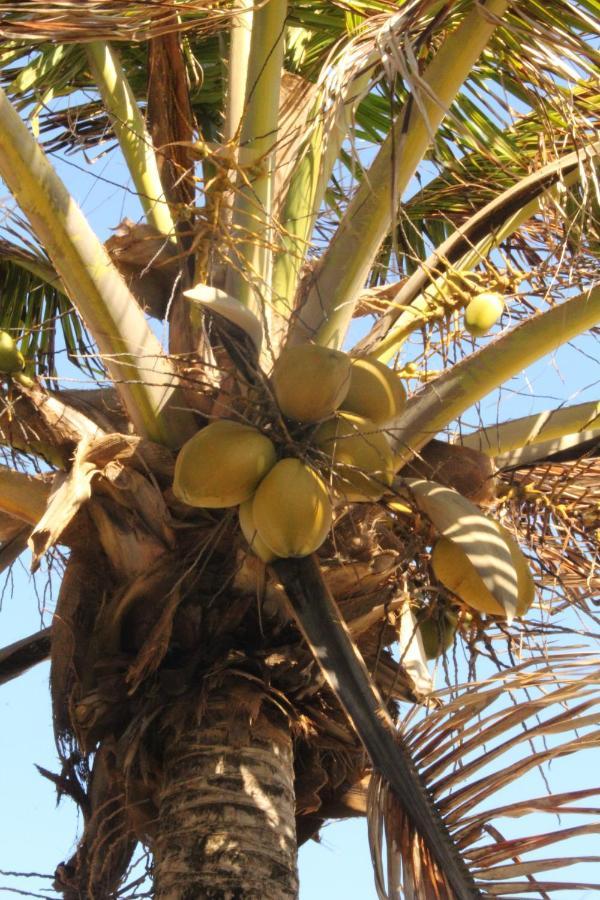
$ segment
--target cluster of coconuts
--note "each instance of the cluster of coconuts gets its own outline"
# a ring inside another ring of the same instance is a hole
[[[10,375],[22,371],[25,365],[24,357],[17,347],[12,337],[5,331],[0,331],[0,374],[5,375]]]
[[[181,448],[176,463],[173,489],[176,496],[190,506],[210,508],[238,507],[241,531],[255,554],[268,563],[276,558],[303,557],[315,551],[324,542],[332,523],[332,498],[337,497],[349,502],[379,500],[390,486],[395,472],[393,453],[382,428],[403,410],[407,394],[398,375],[373,357],[351,357],[341,351],[305,344],[284,350],[275,364],[271,379],[273,395],[282,416],[303,432],[302,457],[283,456],[272,438],[254,426],[231,420],[218,420],[206,426]]]

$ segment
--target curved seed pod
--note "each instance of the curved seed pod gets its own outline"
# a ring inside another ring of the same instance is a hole
[[[446,538],[442,537],[434,547],[431,560],[433,571],[440,582],[469,606],[479,612],[505,617],[507,612],[485,585],[477,570],[459,545]],[[510,552],[512,563],[517,576],[517,597],[516,616],[524,616],[534,601],[535,589],[532,576],[526,561],[518,544],[510,533],[503,526],[495,523]]]
[[[244,331],[250,338],[259,354],[262,345],[263,333],[262,325],[256,315],[236,299],[222,290],[203,284],[198,284],[189,290],[184,291],[183,295],[194,303],[226,319]]]
[[[505,615],[510,622],[517,613],[518,601],[518,577],[509,547],[496,522],[482,513],[477,506],[454,490],[432,481],[416,479],[404,479],[404,483],[409,489],[418,507],[424,512],[441,535],[455,545],[467,556],[486,589],[496,602],[499,615]],[[453,589],[440,577],[441,581],[451,590]]]

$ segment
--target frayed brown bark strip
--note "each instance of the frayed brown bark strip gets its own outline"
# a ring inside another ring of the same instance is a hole
[[[347,714],[370,757],[374,766],[390,784],[412,826],[424,840],[440,871],[440,875],[449,885],[447,897],[455,896],[459,900],[469,900],[481,896],[470,872],[454,843],[442,818],[422,781],[408,749],[396,729],[350,636],[346,625],[333,598],[325,585],[315,558],[277,560],[272,566],[283,583],[297,622],[322,670],[329,685]]]
[[[54,888],[67,900],[109,900],[118,896],[117,890],[128,869],[137,841],[132,832],[128,822],[124,788],[121,776],[115,766],[114,752],[110,745],[102,745],[96,754],[91,774],[86,804],[83,808],[85,813],[85,826],[75,854],[66,862],[61,863],[56,869]]]
[[[83,542],[75,546],[67,563],[60,589],[52,626],[50,683],[55,737],[60,747],[66,737],[72,735],[74,708],[89,685],[92,674],[90,670],[90,648],[95,620],[102,603],[104,592],[110,590],[110,575],[107,559],[91,540],[87,543]]]
[[[50,653],[50,641],[51,629],[47,628],[12,644],[0,650],[0,685],[6,683],[22,674],[32,667],[48,658]]]
[[[265,712],[263,692],[257,687],[235,685],[223,697],[209,696],[201,722],[192,720],[180,725],[167,744],[164,784],[160,797],[158,836],[154,847],[156,900],[192,900],[196,898],[217,900],[243,896],[247,900],[290,900],[297,897],[296,844],[294,807],[292,743],[288,723]]]
[[[151,39],[148,44],[148,125],[156,151],[161,180],[168,202],[186,207],[193,205],[195,192],[194,169],[195,161],[192,149],[194,120],[189,94],[187,73],[182,51],[180,35],[176,31]],[[175,14],[172,19],[177,22]]]

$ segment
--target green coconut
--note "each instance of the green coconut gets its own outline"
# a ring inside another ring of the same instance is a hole
[[[330,416],[340,405],[346,396],[350,383],[350,359],[347,354],[333,349],[310,344],[304,344],[284,349],[275,365],[271,379],[275,396],[280,409],[286,417],[302,423],[315,423]]]
[[[368,419],[344,412],[323,423],[317,428],[313,438],[315,445],[329,457],[332,474],[332,483],[336,492],[349,502],[362,501],[375,501],[381,498],[392,482],[394,475],[394,461],[392,452],[386,437],[381,428]]]
[[[439,614],[425,619],[418,624],[426,659],[434,659],[444,654],[453,645],[458,623],[458,618],[456,613],[449,609],[445,609]]]
[[[370,420],[377,425],[381,425],[394,419],[402,412],[407,400],[406,390],[398,374],[376,358],[367,356],[351,359],[350,384],[346,396],[341,405],[341,409]]]
[[[309,466],[296,458],[287,458],[278,462],[261,482],[252,500],[252,518],[259,537],[275,556],[282,558],[307,556],[316,551],[324,541],[330,529],[332,520],[332,509],[327,486],[321,477]]]
[[[205,427],[184,444],[178,455],[175,468],[173,491],[177,498],[190,506],[210,508],[224,508],[238,505],[251,497],[259,483],[276,462],[276,452],[273,443],[256,428],[235,421],[223,419],[214,422]]]
[[[239,510],[239,521],[241,530],[252,551],[265,563],[270,563],[277,557],[264,542],[258,533],[254,520],[253,510],[252,512],[254,498],[253,497],[240,505]]]
[[[9,375],[20,371],[24,368],[25,362],[24,357],[17,347],[12,337],[5,331],[0,331],[0,373]]]

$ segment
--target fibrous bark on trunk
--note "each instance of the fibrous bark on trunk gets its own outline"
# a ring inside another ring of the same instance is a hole
[[[292,743],[288,723],[267,710],[260,692],[245,686],[242,700],[235,692],[219,697],[211,696],[200,722],[194,721],[180,728],[167,744],[163,788],[160,796],[158,834],[154,848],[156,900],[283,900],[298,897]]]

